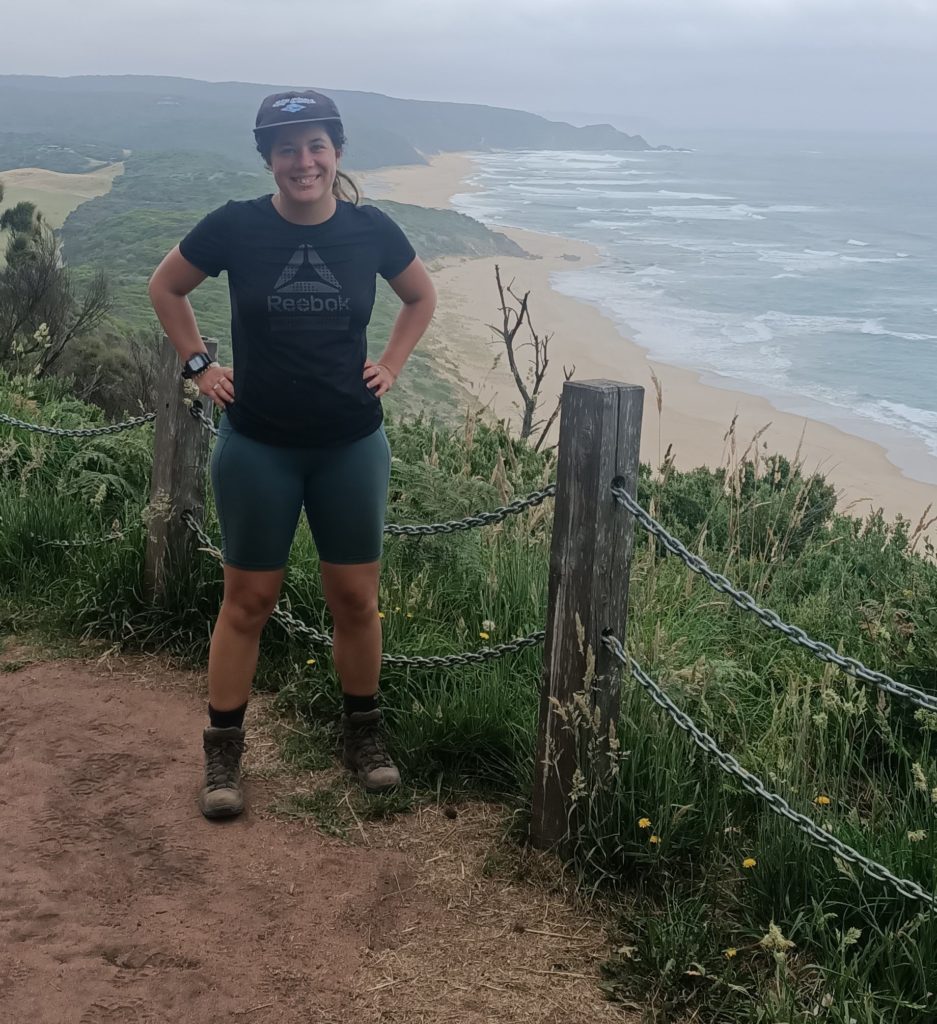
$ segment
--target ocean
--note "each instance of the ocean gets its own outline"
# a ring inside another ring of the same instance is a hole
[[[551,282],[559,292],[595,305],[655,359],[697,371],[704,380],[766,397],[782,410],[831,423],[848,432],[881,443],[907,476],[937,484],[937,136],[752,136],[703,135],[675,140],[691,151],[603,152],[498,152],[474,155],[478,171],[469,181],[475,190],[454,196],[453,207],[495,228],[508,225],[591,242],[602,254],[598,265],[556,273]]]

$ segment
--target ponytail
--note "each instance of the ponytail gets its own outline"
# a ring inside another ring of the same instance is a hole
[[[348,201],[355,205],[359,203],[361,197],[359,189],[353,179],[342,171],[338,170],[332,188],[333,195],[336,199]]]

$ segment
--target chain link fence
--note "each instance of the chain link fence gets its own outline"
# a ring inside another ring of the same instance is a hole
[[[192,399],[186,399],[191,416],[203,426],[212,436],[217,437],[219,433],[211,418],[211,414],[204,411],[199,401]]]
[[[504,521],[508,516],[518,514],[528,508],[540,505],[546,498],[554,496],[556,489],[555,484],[550,484],[546,488],[533,492],[527,496],[491,511],[478,513],[458,520],[422,525],[389,524],[384,527],[384,533],[389,535],[410,536],[424,536],[441,533],[447,534],[495,524]]]
[[[810,818],[796,811],[779,795],[768,790],[759,778],[741,766],[735,758],[720,749],[714,739],[696,725],[690,717],[679,709],[654,680],[645,673],[638,663],[627,655],[619,639],[613,635],[605,635],[603,643],[620,663],[643,688],[654,702],[666,712],[676,726],[688,734],[699,747],[714,758],[723,771],[739,780],[747,791],[763,799],[774,812],[792,822],[817,845],[831,852],[843,861],[857,866],[869,877],[893,887],[903,896],[923,902],[937,910],[937,896],[928,892],[913,881],[895,876],[887,868],[868,858],[823,829]]]
[[[47,540],[43,541],[35,534],[29,534],[44,547],[75,548],[85,548],[97,546],[124,539],[125,535],[121,532],[116,532],[96,538],[82,538],[70,540]]]
[[[460,665],[478,664],[495,660],[528,647],[536,646],[543,643],[546,635],[545,630],[540,630],[523,637],[518,637],[504,643],[479,650],[447,655],[431,656],[415,656],[382,654],[382,663],[391,667],[406,668],[450,668]],[[272,618],[283,626],[291,635],[302,637],[317,645],[330,648],[334,645],[331,636],[318,630],[295,617],[290,611],[278,603],[272,614]],[[202,527],[189,512],[184,512],[181,517],[185,523],[196,535],[204,551],[223,564],[223,555]]]
[[[857,660],[839,654],[830,645],[813,639],[801,628],[784,622],[776,612],[759,606],[750,594],[734,587],[727,577],[712,570],[702,558],[693,554],[652,517],[621,487],[613,485],[611,489],[615,499],[632,514],[646,530],[659,540],[667,550],[676,555],[694,572],[702,576],[716,590],[729,596],[738,607],[754,614],[768,627],[781,633],[794,643],[808,650],[820,660],[837,666],[857,680],[874,685],[883,691],[927,710],[937,712],[937,696],[899,682],[883,673],[870,669]]]
[[[544,488],[491,511],[477,513],[460,519],[430,524],[387,524],[384,528],[384,534],[392,536],[421,537],[437,534],[449,534],[474,528],[488,526],[504,521],[507,517],[521,513],[527,509],[541,504],[546,498],[554,496],[556,489],[555,484],[549,484]],[[191,401],[190,414],[198,421],[214,436],[218,436],[218,430],[197,401]]]
[[[156,413],[148,413],[123,422],[99,427],[73,428],[62,428],[50,427],[31,423],[0,413],[0,422],[34,433],[56,436],[73,437],[88,437],[115,434],[138,427],[146,423],[152,422],[156,417]]]

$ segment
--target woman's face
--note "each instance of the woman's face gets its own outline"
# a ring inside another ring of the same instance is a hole
[[[317,123],[279,129],[270,153],[270,166],[280,193],[288,201],[305,205],[315,203],[330,195],[337,172],[339,154],[325,129]]]

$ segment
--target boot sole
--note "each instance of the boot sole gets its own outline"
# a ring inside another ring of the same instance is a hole
[[[355,766],[343,760],[343,767],[355,776],[359,784],[364,791],[370,793],[379,793],[388,792],[397,788],[402,784],[400,781],[386,785],[374,786],[370,786],[360,777]]]
[[[217,820],[235,817],[243,813],[244,807],[243,803],[235,808],[229,808],[214,810],[207,810],[201,807],[200,810],[203,816],[209,820]]]

